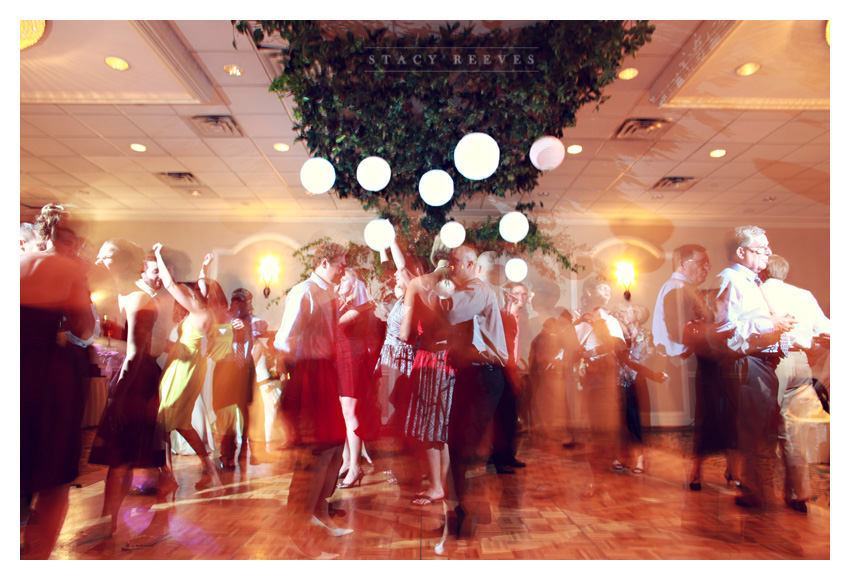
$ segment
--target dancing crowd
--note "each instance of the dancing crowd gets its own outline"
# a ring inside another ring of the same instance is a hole
[[[727,454],[726,482],[741,489],[735,503],[751,509],[765,504],[762,454],[779,444],[786,466],[785,502],[795,511],[805,511],[811,493],[800,421],[822,420],[828,376],[813,377],[810,362],[828,356],[829,322],[810,293],[785,283],[789,263],[771,252],[764,230],[751,225],[734,229],[726,240],[729,265],[718,276],[718,289],[700,290],[712,266],[705,248],[690,244],[673,251],[673,275],[660,290],[649,331],[650,308],[629,301],[609,309],[613,286],[601,276],[589,275],[582,284],[579,310],[561,309],[539,316],[526,283],[503,283],[497,254],[467,245],[449,249],[436,240],[429,260],[406,254],[396,242],[380,253],[381,267],[394,289],[389,300],[374,295],[347,261],[347,247],[328,241],[314,247],[310,276],[288,290],[278,330],[254,315],[250,291],[235,288],[229,298],[209,273],[213,255],[205,255],[196,282],[177,282],[167,248],[158,243],[147,251],[128,239],[104,241],[93,263],[80,256],[88,228],[67,206],[46,205],[33,224],[21,225],[21,497],[30,506],[21,557],[49,558],[68,510],[69,484],[77,477],[82,448],[81,427],[89,381],[105,369],[103,343],[120,346],[117,362],[110,348],[109,397],[93,439],[88,463],[107,467],[101,519],[71,540],[75,546],[101,541],[116,533],[122,501],[131,493],[155,493],[158,508],[147,528],[123,547],[129,550],[149,547],[168,537],[169,502],[180,488],[172,466],[173,446],[182,439],[198,458],[202,468],[195,489],[212,497],[223,490],[220,472],[278,461],[251,427],[265,420],[253,410],[262,388],[274,375],[282,379],[276,412],[293,458],[286,524],[293,546],[306,558],[330,558],[312,538],[316,532],[340,537],[356,531],[336,524],[331,497],[361,483],[377,452],[386,458],[387,483],[421,485],[410,501],[417,506],[451,502],[445,525],[456,537],[468,537],[491,518],[484,472],[510,475],[527,465],[517,456],[520,433],[533,428],[562,439],[564,449],[581,449],[592,474],[582,497],[606,500],[619,472],[645,473],[649,462],[643,446],[651,390],[670,381],[684,386],[695,374],[696,416],[692,469],[686,487],[700,492],[703,459],[714,452]],[[209,371],[212,384],[212,408],[220,441],[217,457],[192,417]],[[89,282],[97,270],[109,272],[108,294],[92,304]],[[144,489],[133,488],[134,469],[155,476]],[[582,413],[574,413],[568,402],[580,387]],[[554,406],[563,421],[548,421]]]

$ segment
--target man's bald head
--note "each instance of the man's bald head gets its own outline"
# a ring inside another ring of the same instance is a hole
[[[475,277],[475,266],[477,258],[477,254],[473,248],[464,244],[459,247],[452,249],[449,260],[450,267],[452,268],[452,277],[461,282],[465,281],[471,278]]]

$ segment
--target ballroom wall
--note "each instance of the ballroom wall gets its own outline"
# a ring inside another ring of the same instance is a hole
[[[671,256],[674,248],[687,243],[696,243],[707,247],[713,266],[704,287],[711,287],[715,276],[726,264],[723,235],[730,227],[750,222],[764,227],[774,252],[786,258],[791,266],[787,282],[811,290],[828,316],[830,312],[830,231],[821,224],[786,225],[744,220],[724,223],[682,222],[579,221],[547,222],[546,230],[565,248],[573,247],[577,264],[586,267],[577,273],[561,272],[555,279],[553,263],[537,258],[532,262],[528,280],[535,295],[533,305],[538,314],[538,324],[561,307],[577,309],[582,281],[594,271],[610,271],[615,262],[625,257],[635,264],[636,280],[631,289],[631,302],[653,308],[658,290],[671,273]],[[324,235],[343,243],[349,240],[363,243],[363,228],[370,218],[364,215],[362,220],[343,219],[282,222],[92,222],[89,239],[91,251],[96,253],[101,242],[111,237],[127,238],[147,248],[158,241],[173,250],[179,280],[196,280],[202,258],[207,251],[216,255],[211,273],[221,284],[227,294],[237,287],[247,287],[254,295],[255,314],[268,321],[272,329],[278,328],[284,301],[275,301],[285,290],[298,281],[302,266],[290,255],[299,247]],[[651,389],[652,425],[688,425],[693,419],[692,379],[687,386],[664,385]],[[279,279],[271,285],[270,300],[264,299],[258,270],[260,258],[267,254],[277,255],[283,268]],[[623,301],[622,288],[615,288],[613,304]]]

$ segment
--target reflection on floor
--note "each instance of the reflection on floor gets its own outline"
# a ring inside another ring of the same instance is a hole
[[[379,444],[372,451],[374,465],[360,487],[335,491],[331,504],[347,513],[335,516],[336,524],[356,531],[340,538],[316,535],[320,548],[344,559],[374,560],[451,559],[463,560],[518,559],[536,560],[557,559],[830,559],[829,467],[811,465],[816,498],[805,515],[788,509],[781,500],[781,466],[776,466],[776,494],[771,505],[757,512],[734,505],[735,490],[723,480],[723,462],[715,457],[705,463],[701,492],[689,491],[686,480],[689,461],[686,453],[661,435],[649,437],[646,472],[638,475],[627,469],[617,473],[607,495],[583,497],[590,475],[583,446],[566,450],[557,441],[523,436],[519,455],[529,465],[510,476],[480,469],[471,475],[484,478],[489,493],[492,522],[479,525],[472,539],[448,539],[442,556],[435,551],[442,538],[444,515],[442,502],[420,508],[410,503],[419,482],[390,486],[385,470],[398,465]],[[194,486],[202,471],[196,456],[175,456],[174,465],[180,486],[170,513],[170,537],[149,548],[126,552],[121,546],[147,526],[153,514],[151,497],[127,497],[117,535],[103,542],[73,548],[69,539],[98,519],[102,503],[103,470],[90,470],[82,487],[72,489],[70,511],[52,559],[100,560],[105,559],[297,559],[300,555],[288,540],[284,515],[293,460],[299,450],[279,450],[279,462],[222,472],[223,490],[197,493]],[[136,483],[145,475],[138,472]]]

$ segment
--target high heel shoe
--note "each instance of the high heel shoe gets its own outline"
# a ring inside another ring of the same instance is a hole
[[[353,533],[354,529],[335,527],[331,527],[323,522],[317,517],[313,515],[311,520],[311,524],[316,527],[320,529],[326,533],[331,536],[338,537],[349,534]]]
[[[158,485],[158,495],[164,498],[168,498],[169,492],[171,495],[171,501],[175,502],[176,492],[179,487],[179,485],[177,481],[173,475],[169,475],[165,481]]]
[[[730,473],[727,469],[724,475],[727,485],[731,485],[734,484],[736,488],[741,488],[742,484],[738,478]]]
[[[364,474],[362,471],[359,476],[353,481],[349,483],[341,482],[337,483],[336,488],[339,489],[346,489],[361,485],[362,480],[364,476]]]
[[[345,478],[348,473],[349,469],[347,467],[345,470],[341,471],[338,475],[338,479],[341,480]]]
[[[643,474],[645,470],[644,458],[643,455],[640,455],[637,460],[636,464],[634,468],[632,468],[632,472],[636,474]]]
[[[204,490],[216,487],[221,487],[222,483],[217,473],[212,473],[205,469],[203,472],[201,480],[195,483],[195,488],[198,490]]]

